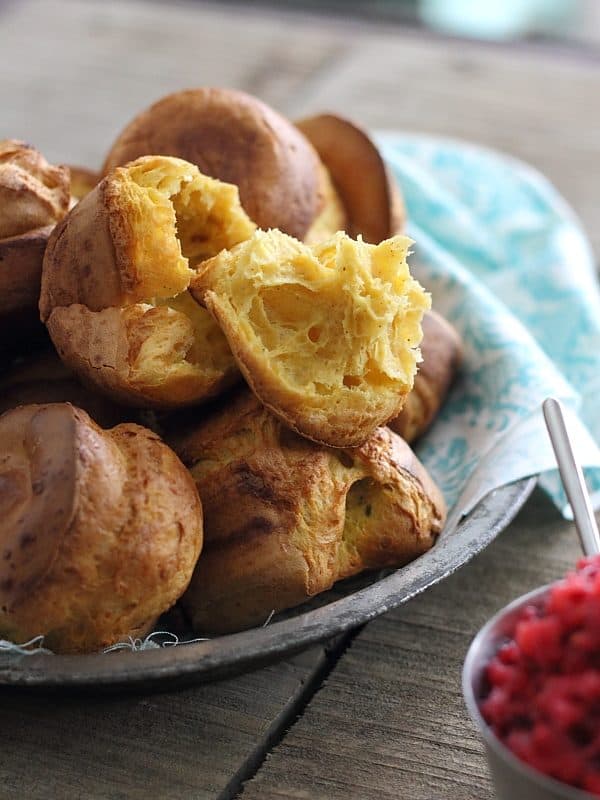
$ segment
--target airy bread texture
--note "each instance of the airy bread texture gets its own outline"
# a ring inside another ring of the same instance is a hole
[[[58,653],[93,652],[129,636],[143,635],[186,589],[202,546],[202,508],[192,479],[174,453],[153,433],[137,425],[125,424],[104,432],[84,412],[68,404],[22,406],[0,416],[0,636],[19,642],[43,633],[45,645]]]
[[[325,205],[324,173],[318,157],[310,143],[289,121],[256,98],[237,90],[217,88],[196,88],[173,93],[161,99],[133,119],[115,141],[105,161],[104,173],[142,155],[157,154],[177,156],[197,165],[203,173],[238,186],[242,205],[250,217],[261,229],[277,228],[302,240]]]
[[[39,228],[54,224],[66,214],[69,206],[70,193],[69,188],[70,180],[68,167],[50,165],[39,151],[23,142],[16,140],[0,140],[0,239],[20,235]]]
[[[415,378],[414,385],[399,415],[387,424],[391,428],[409,443],[417,439],[427,431],[439,412],[462,361],[463,355],[463,344],[458,331],[446,320],[434,311],[429,311],[424,315],[422,324],[423,334],[421,345],[422,362]]]
[[[410,239],[395,237],[376,246],[352,240],[340,232],[329,241],[309,247],[278,231],[257,231],[250,240],[203,263],[189,287],[193,297],[206,305],[220,325],[245,378],[262,402],[292,428],[317,442],[342,447],[362,444],[375,428],[397,415],[412,385],[420,355],[421,317],[430,304],[430,297],[410,275],[406,261]]]
[[[339,450],[317,445],[293,433],[265,409],[246,388],[233,401],[194,429],[174,436],[170,441],[193,475],[202,500],[205,517],[205,546],[189,587],[181,601],[197,632],[225,633],[264,623],[271,612],[290,608],[332,587],[334,582],[367,569],[401,566],[430,548],[443,525],[446,511],[441,494],[408,446],[388,428],[378,428],[361,448]]]
[[[354,238],[361,234],[365,241],[376,244],[403,231],[405,219],[404,203],[398,187],[376,145],[366,132],[355,123],[335,114],[320,114],[295,122],[297,126],[316,149],[332,180],[346,218],[346,225],[340,225],[335,230],[344,229]]]
[[[44,259],[40,311],[61,358],[79,375],[121,402],[169,409],[197,402],[217,393],[237,379],[238,372],[225,339],[210,315],[189,298],[187,290],[195,264],[250,237],[256,227],[241,208],[236,187],[202,175],[196,167],[178,158],[147,156],[112,172],[80,202],[54,230]]]

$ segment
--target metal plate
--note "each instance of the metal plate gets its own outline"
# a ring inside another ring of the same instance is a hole
[[[406,566],[389,574],[373,573],[337,585],[335,589],[318,597],[318,608],[304,606],[264,627],[200,642],[138,652],[121,651],[108,654],[68,656],[38,654],[12,657],[0,666],[0,685],[43,688],[118,689],[128,688],[164,690],[187,684],[216,680],[253,669],[354,628],[401,604],[448,576],[487,546],[514,517],[534,489],[536,478],[529,478],[500,488],[489,494],[450,536],[442,536],[431,550]]]

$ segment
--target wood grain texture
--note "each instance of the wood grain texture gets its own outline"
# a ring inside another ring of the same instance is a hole
[[[488,800],[492,792],[482,747],[464,709],[460,685],[461,667],[470,642],[481,625],[507,602],[533,588],[560,577],[580,555],[574,527],[564,522],[544,495],[538,491],[512,525],[482,554],[452,577],[410,602],[407,606],[385,615],[362,629],[295,726],[269,756],[256,777],[246,784],[241,800],[274,800],[278,798],[304,798],[334,800]]]
[[[466,139],[493,147],[530,162],[550,178],[580,214],[598,254],[600,250],[600,230],[596,224],[600,208],[594,169],[600,155],[600,60],[534,48],[495,46],[402,33],[402,29],[257,9],[197,2],[164,4],[129,0],[110,0],[81,3],[76,0],[24,0],[6,7],[0,27],[0,100],[3,134],[30,140],[52,160],[98,167],[115,136],[134,114],[165,93],[189,86],[206,85],[233,86],[253,93],[293,117],[325,110],[338,111],[370,127],[424,132]]]
[[[193,797],[202,800],[231,797],[248,768],[253,772],[262,751],[312,690],[311,679],[325,664],[324,648],[316,647],[292,659],[234,679],[170,694],[140,695],[48,695],[10,691],[0,691],[3,724],[0,729],[0,798],[17,798],[74,800],[78,798],[143,800],[150,797],[167,800]]]
[[[498,47],[448,40],[435,40],[421,36],[409,37],[391,33],[385,36],[361,37],[354,48],[306,94],[296,111],[306,114],[329,109],[354,117],[369,127],[420,132],[469,140],[507,153],[528,162],[547,176],[581,216],[598,256],[600,252],[600,233],[597,222],[600,211],[600,199],[593,164],[598,164],[600,157],[600,104],[596,101],[600,87],[600,61],[577,59],[545,51]]]
[[[304,91],[306,83],[349,46],[333,28],[298,22],[292,17],[206,3],[155,3],[142,0],[108,0],[85,2],[78,0],[21,0],[4,11],[0,26],[0,98],[2,135],[23,138],[40,148],[50,160],[99,167],[116,135],[134,115],[168,92],[195,86],[229,86],[251,92],[284,109],[290,98]]]

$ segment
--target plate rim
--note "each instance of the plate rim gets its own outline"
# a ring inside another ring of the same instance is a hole
[[[128,651],[105,654],[10,656],[0,667],[0,686],[46,689],[82,690],[149,689],[162,690],[213,681],[255,669],[363,625],[387,611],[397,607],[454,573],[490,544],[514,518],[530,496],[537,482],[536,475],[497,488],[484,497],[448,537],[441,536],[432,548],[415,560],[367,586],[322,606],[262,627],[174,647],[163,647],[135,653]],[[443,539],[445,547],[438,546]]]

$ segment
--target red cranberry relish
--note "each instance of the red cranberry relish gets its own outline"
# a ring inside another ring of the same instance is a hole
[[[480,707],[484,718],[498,737],[521,760],[553,778],[600,796],[600,556],[580,560],[575,571],[553,586],[540,607],[529,606],[524,609],[515,627],[514,638],[501,647],[486,669],[488,689]]]

